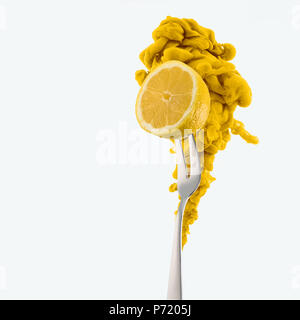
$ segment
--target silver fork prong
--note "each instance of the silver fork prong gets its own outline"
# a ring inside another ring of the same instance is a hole
[[[179,181],[186,178],[186,166],[184,154],[182,146],[182,142],[181,139],[175,139],[176,152],[177,162],[177,173],[178,181]]]
[[[190,163],[190,175],[199,175],[201,172],[200,158],[199,155],[197,148],[195,139],[193,134],[192,134],[188,136],[189,141],[189,145]]]

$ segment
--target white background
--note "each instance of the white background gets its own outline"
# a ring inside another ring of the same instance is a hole
[[[66,1],[0,0],[0,298],[55,299],[165,299],[166,293],[173,226],[173,213],[177,206],[177,195],[168,192],[175,160],[168,153],[170,142],[149,135],[140,129],[135,119],[134,106],[139,87],[134,79],[134,70],[144,68],[138,57],[139,52],[152,42],[151,33],[167,15],[196,19],[199,24],[214,30],[218,41],[233,43],[238,50],[234,62],[253,90],[253,103],[249,108],[239,109],[235,116],[246,123],[247,129],[260,137],[260,144],[253,147],[234,135],[226,150],[217,154],[213,175],[217,178],[199,205],[199,219],[191,228],[191,234],[183,253],[183,292],[186,299],[300,299],[299,125],[300,121],[299,89],[300,45],[300,1],[228,1],[172,0]]]

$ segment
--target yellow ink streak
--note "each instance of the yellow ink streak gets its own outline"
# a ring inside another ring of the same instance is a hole
[[[234,58],[236,51],[233,45],[227,43],[223,44],[218,43],[212,30],[202,27],[192,19],[180,19],[169,16],[161,22],[158,28],[154,30],[152,35],[154,43],[141,52],[140,59],[149,71],[139,70],[134,75],[140,86],[149,73],[162,63],[171,60],[178,60],[185,63],[198,72],[208,87],[211,99],[210,112],[204,130],[204,167],[199,188],[190,198],[186,206],[183,219],[182,240],[182,247],[186,244],[190,226],[199,217],[197,208],[200,200],[215,179],[210,173],[213,169],[213,164],[216,153],[220,150],[224,150],[231,137],[230,133],[240,136],[249,143],[257,144],[259,139],[246,131],[242,122],[234,119],[233,114],[237,106],[246,107],[250,105],[252,96],[251,89],[235,68],[234,64],[227,62]],[[173,183],[169,188],[170,192],[177,191],[177,184]],[[177,172],[176,168],[172,176],[177,180]]]

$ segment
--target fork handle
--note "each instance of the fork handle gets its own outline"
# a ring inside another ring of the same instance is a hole
[[[181,262],[182,240],[182,222],[184,210],[188,199],[181,199],[177,214],[176,216],[174,233],[173,242],[171,261],[169,275],[167,298],[169,300],[182,300],[182,287],[181,266]]]

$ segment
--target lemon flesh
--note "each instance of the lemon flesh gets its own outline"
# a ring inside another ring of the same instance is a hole
[[[158,136],[167,138],[181,136],[188,132],[203,128],[209,114],[210,98],[208,88],[200,76],[190,66],[178,61],[169,61],[159,66],[147,76],[138,94],[136,105],[136,114],[138,122],[143,129]]]

